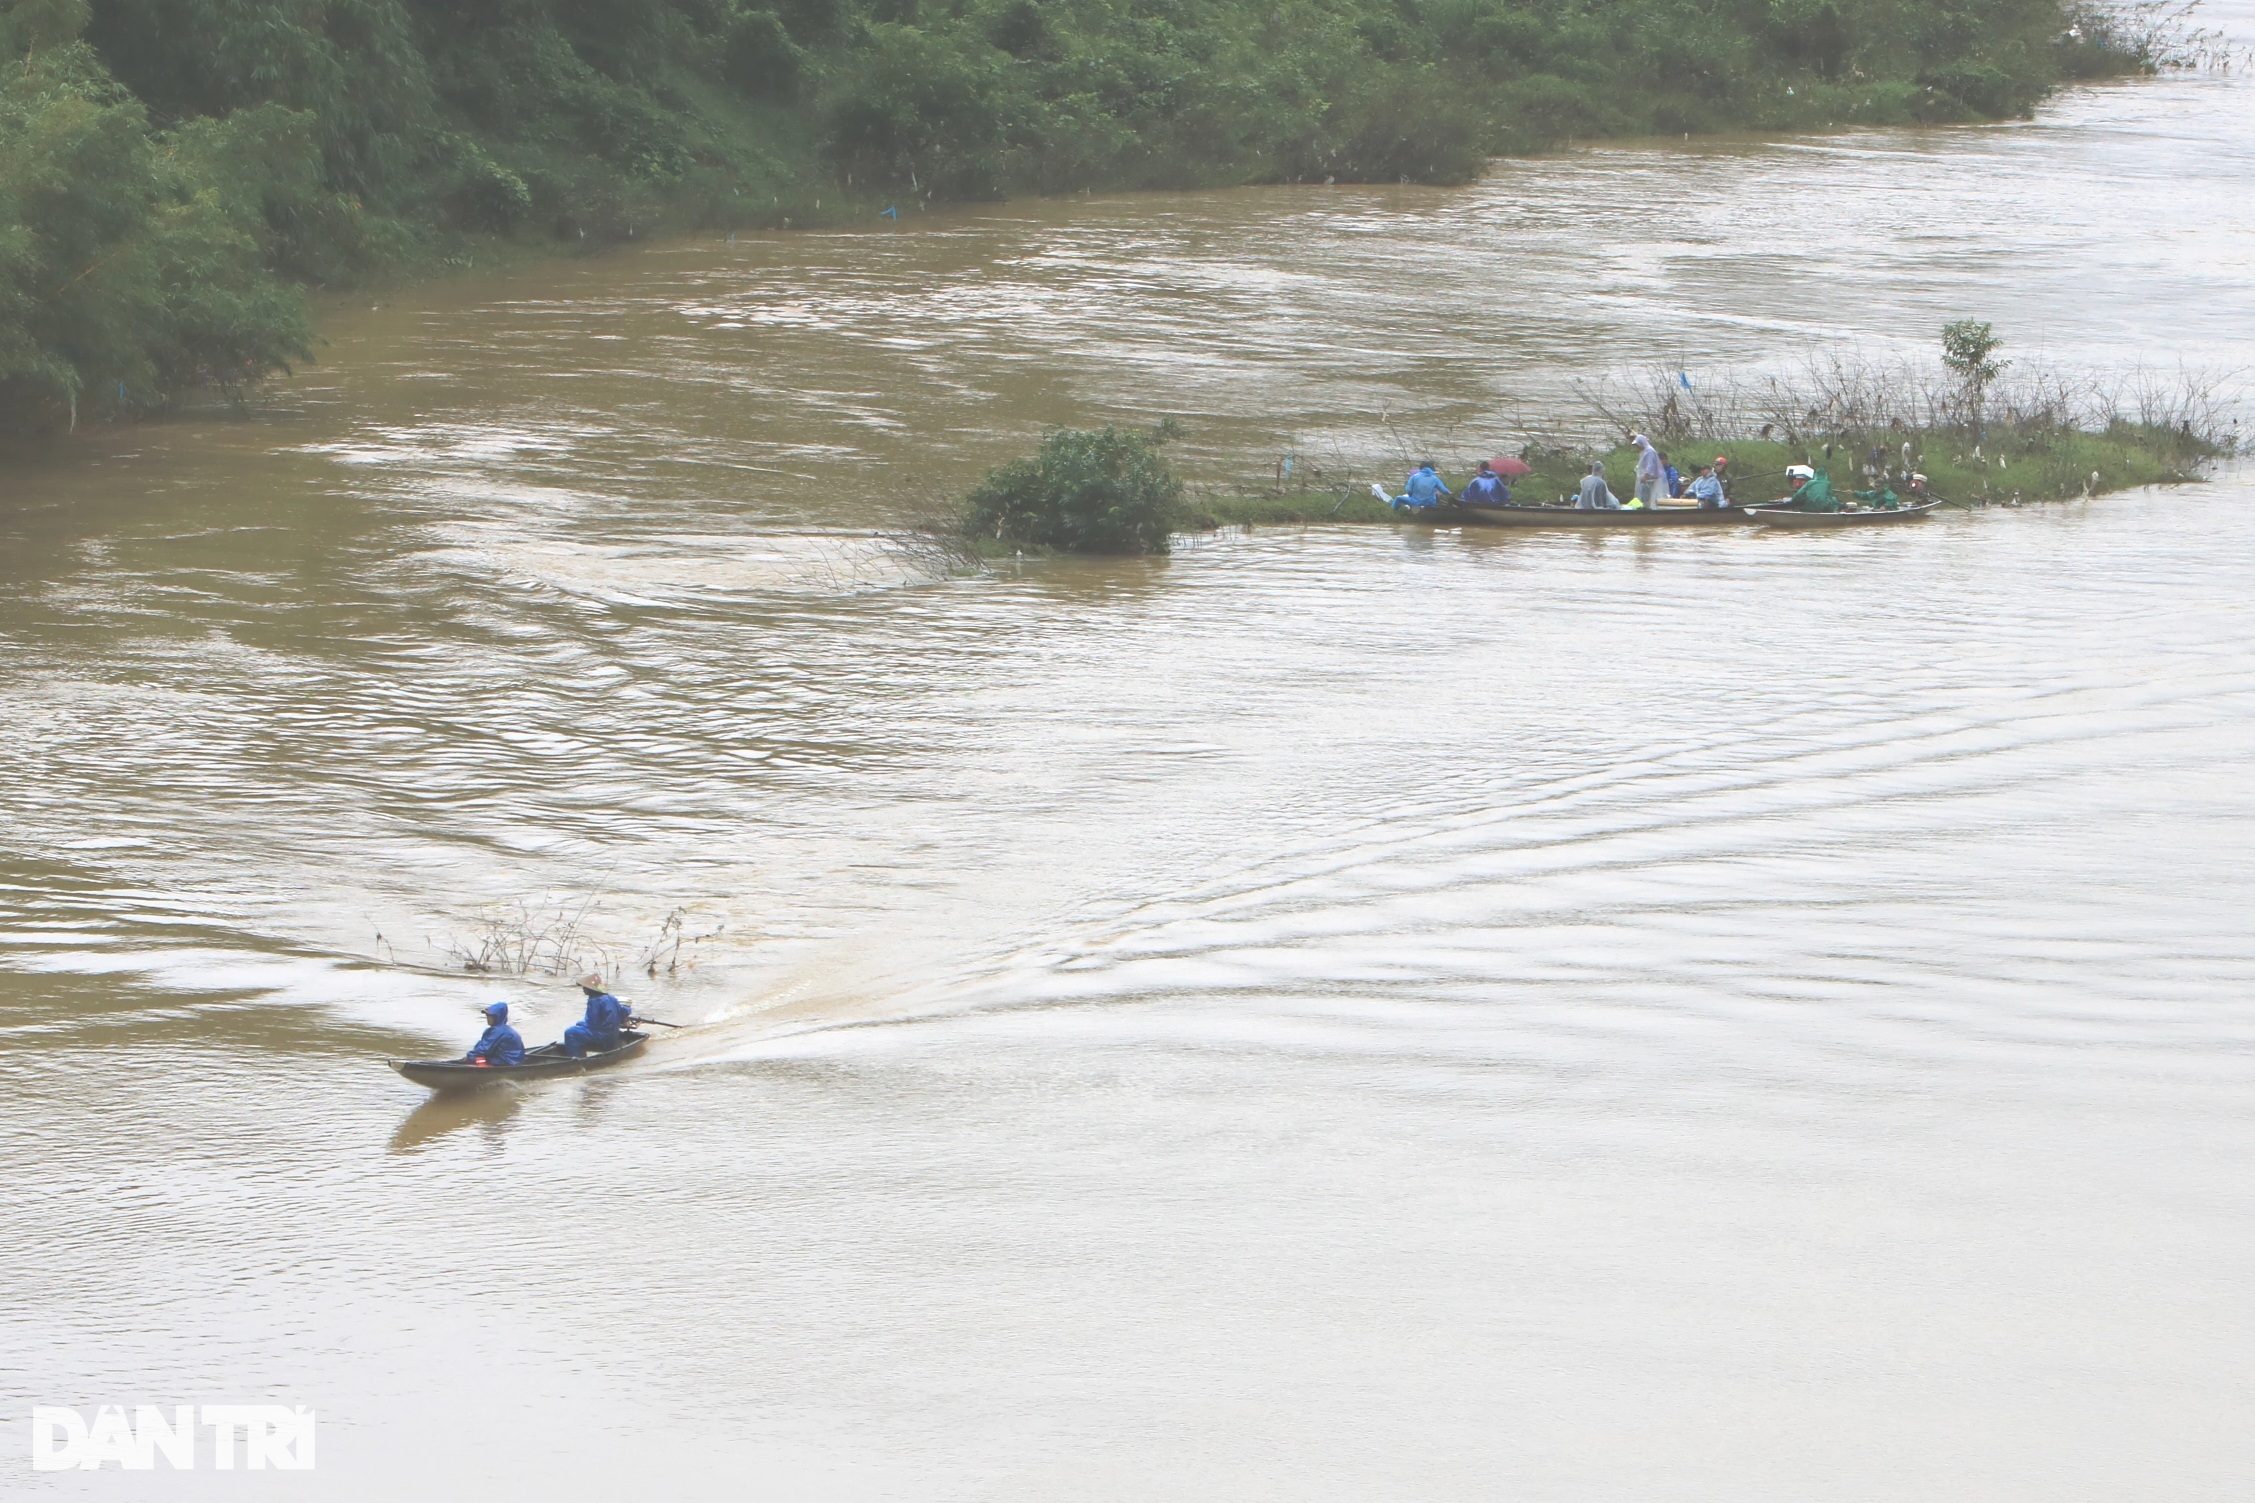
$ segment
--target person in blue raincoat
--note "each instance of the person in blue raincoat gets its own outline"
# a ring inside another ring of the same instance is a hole
[[[483,1009],[488,1025],[482,1035],[463,1057],[464,1061],[475,1065],[508,1066],[523,1063],[526,1051],[520,1035],[508,1022],[508,1004],[497,1000]]]
[[[1461,498],[1466,505],[1509,505],[1512,498],[1506,479],[1493,470],[1491,462],[1483,460],[1479,464],[1476,474],[1468,481]]]
[[[582,1021],[566,1028],[562,1041],[565,1052],[573,1058],[583,1058],[591,1049],[608,1050],[618,1046],[628,1017],[628,1009],[619,999],[605,991],[600,974],[590,973],[580,978],[578,984],[587,998],[586,1011]]]
[[[1408,476],[1404,494],[1391,500],[1395,510],[1434,508],[1442,499],[1454,499],[1453,495],[1441,480],[1431,460],[1427,458]]]

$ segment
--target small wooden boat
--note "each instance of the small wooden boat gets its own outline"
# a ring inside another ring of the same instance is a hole
[[[1562,506],[1510,504],[1454,507],[1455,519],[1471,525],[1518,528],[1635,529],[1743,525],[1751,520],[1748,510],[1737,506],[1724,507],[1672,506],[1655,509],[1582,509]]]
[[[1833,512],[1817,512],[1783,508],[1750,508],[1749,515],[1763,526],[1800,530],[1818,530],[1903,523],[1923,518],[1942,505],[1938,500],[1892,509],[1862,509]]]
[[[529,1081],[579,1074],[613,1065],[637,1054],[649,1042],[650,1034],[630,1029],[622,1032],[620,1045],[608,1050],[592,1051],[580,1059],[566,1055],[560,1043],[549,1043],[527,1051],[524,1062],[511,1066],[475,1065],[459,1059],[388,1062],[402,1077],[432,1090],[446,1092],[478,1088],[508,1081]]]

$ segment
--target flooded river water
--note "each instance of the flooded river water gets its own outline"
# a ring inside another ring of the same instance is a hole
[[[0,1219],[18,1292],[0,1315],[12,1496],[872,1499],[2236,1500],[2255,1478],[2255,1203],[2244,1168],[2255,1141],[2255,671],[2247,478],[1852,536],[1454,536],[1319,527],[1198,540],[1164,561],[1046,563],[935,584],[872,537],[1057,422],[1181,416],[1201,475],[1260,475],[1285,451],[1376,452],[1380,420],[1498,440],[1571,415],[1573,381],[1656,361],[1709,371],[1789,360],[1839,339],[1901,351],[1967,313],[2063,364],[2231,365],[2255,340],[2255,96],[2235,77],[2078,91],[2024,126],[1571,152],[1456,190],[1303,189],[1016,204],[853,233],[676,244],[332,309],[323,360],[246,420],[188,419],[10,455],[0,492]],[[569,922],[648,1014],[697,1024],[612,1076],[429,1106],[380,1061],[460,1050],[496,993],[542,1038],[577,1010],[567,985],[463,975],[464,949]],[[263,1402],[319,1411],[315,1473],[33,1473],[20,1443],[31,1404]]]

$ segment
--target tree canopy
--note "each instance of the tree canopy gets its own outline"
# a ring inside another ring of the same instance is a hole
[[[304,357],[310,345],[301,288],[345,285],[451,259],[483,235],[597,244],[659,229],[806,223],[826,193],[830,205],[1297,179],[1463,181],[1490,155],[1608,134],[1975,117],[2023,111],[2066,71],[2095,71],[2089,39],[2068,42],[2058,0],[765,0],[0,0],[0,428],[60,424],[87,413],[156,407],[194,386],[239,387]]]

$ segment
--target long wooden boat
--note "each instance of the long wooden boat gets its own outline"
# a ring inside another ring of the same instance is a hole
[[[1745,525],[1751,520],[1748,509],[1737,506],[1711,508],[1674,506],[1655,509],[1581,509],[1561,506],[1516,505],[1455,507],[1455,519],[1469,525],[1515,528],[1644,529],[1653,528]]]
[[[1800,530],[1819,530],[1905,523],[1921,519],[1942,505],[1938,500],[1893,509],[1866,509],[1832,512],[1816,512],[1777,508],[1750,508],[1749,515],[1763,526]]]
[[[479,1088],[507,1081],[528,1081],[575,1075],[616,1064],[641,1052],[651,1035],[631,1029],[622,1032],[620,1045],[608,1050],[592,1051],[578,1059],[565,1054],[560,1043],[545,1044],[527,1051],[524,1063],[511,1066],[477,1065],[460,1060],[390,1061],[391,1067],[406,1079],[435,1091],[445,1092]]]

